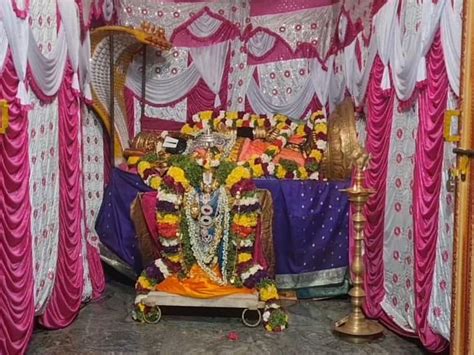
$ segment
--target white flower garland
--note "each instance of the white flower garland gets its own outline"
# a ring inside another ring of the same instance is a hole
[[[199,229],[192,216],[190,207],[196,197],[196,191],[192,190],[191,192],[186,194],[185,214],[188,226],[188,230],[190,238],[191,248],[198,264],[207,274],[213,281],[222,286],[227,284],[226,265],[227,267],[227,253],[223,253],[222,270],[222,278],[219,278],[211,268],[207,266],[206,262],[208,258],[204,256],[198,247]],[[222,240],[224,251],[228,248],[230,224],[230,211],[228,205],[228,198],[227,193],[224,187],[219,187],[219,193],[218,208],[220,218],[224,218],[223,229],[223,240]],[[216,225],[222,225],[222,219],[216,221]]]

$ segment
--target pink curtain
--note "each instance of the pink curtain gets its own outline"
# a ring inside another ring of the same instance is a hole
[[[81,148],[79,139],[81,123],[80,118],[80,100],[78,95],[72,88],[72,80],[73,72],[70,63],[68,63],[64,80],[59,91],[59,169],[60,182],[59,229],[59,240],[58,261],[55,284],[49,303],[44,313],[39,319],[41,324],[48,328],[60,328],[68,326],[76,317],[81,305],[83,290],[83,260],[81,252],[82,246],[82,216],[81,154]]]
[[[384,277],[383,254],[385,200],[386,196],[386,182],[388,157],[393,109],[395,94],[393,88],[387,91],[381,90],[381,84],[384,66],[381,60],[377,55],[372,68],[371,79],[368,87],[367,98],[368,113],[367,122],[367,138],[366,147],[371,157],[370,165],[366,173],[366,184],[376,192],[369,200],[364,211],[367,219],[365,230],[365,253],[364,257],[365,269],[365,277],[364,284],[366,293],[365,310],[368,317],[379,318],[382,314],[381,303],[384,296]]]
[[[426,89],[421,92],[419,98],[419,127],[417,135],[415,166],[414,191],[415,250],[415,319],[419,336],[424,346],[430,351],[437,352],[444,350],[448,345],[447,341],[438,334],[434,334],[428,324],[428,314],[433,281],[437,240],[438,235],[439,200],[441,186],[443,182],[441,178],[444,146],[443,132],[444,124],[444,113],[447,105],[448,81],[439,33],[434,41],[427,60],[427,67],[428,77]]]
[[[26,349],[32,333],[34,313],[32,249],[32,238],[30,226],[31,209],[29,191],[29,179],[30,173],[28,141],[28,121],[27,112],[21,107],[16,99],[18,80],[15,70],[11,53],[9,53],[5,61],[3,70],[0,74],[0,99],[5,99],[10,105],[10,123],[6,134],[0,136],[0,264],[0,354],[7,354],[23,353]]]

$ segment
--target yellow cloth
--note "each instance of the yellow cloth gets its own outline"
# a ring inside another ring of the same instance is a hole
[[[181,280],[175,276],[171,276],[167,278],[155,287],[157,291],[165,292],[189,297],[205,299],[226,296],[234,294],[251,294],[255,292],[254,290],[245,288],[239,288],[231,286],[221,286],[212,281],[204,271],[196,264],[194,264],[190,271],[189,277]]]

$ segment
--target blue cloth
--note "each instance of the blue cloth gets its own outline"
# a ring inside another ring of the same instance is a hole
[[[136,273],[140,273],[143,268],[140,251],[137,245],[136,231],[130,215],[131,205],[139,192],[143,192],[152,191],[152,189],[143,183],[139,175],[125,172],[119,169],[113,169],[112,176],[110,184],[106,187],[102,204],[96,222],[96,230],[102,243],[126,263],[131,266]]]
[[[272,195],[274,208],[273,235],[275,247],[277,283],[280,288],[287,289],[302,288],[334,284],[339,284],[344,281],[348,263],[348,222],[349,204],[346,193],[339,191],[350,186],[348,181],[340,182],[298,181],[292,180],[261,179],[255,181],[258,188],[268,189]]]
[[[349,182],[329,182],[262,179],[255,181],[257,187],[269,190],[272,194],[274,209],[273,229],[276,260],[276,278],[279,287],[285,289],[298,289],[340,284],[344,282],[348,263],[348,220],[349,204],[346,194],[338,190],[349,187]],[[106,246],[138,273],[143,269],[139,248],[137,245],[136,234],[130,214],[130,207],[139,192],[152,191],[137,175],[114,169],[111,181],[106,190],[96,224],[96,229],[102,243]]]

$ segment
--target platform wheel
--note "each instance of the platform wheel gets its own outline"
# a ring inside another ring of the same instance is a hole
[[[255,328],[255,327],[259,326],[262,320],[262,315],[260,310],[258,309],[251,310],[247,308],[246,310],[245,308],[242,312],[241,318],[244,325],[251,328]],[[251,321],[249,322],[246,317],[247,312],[256,312],[258,316],[258,319],[255,321]]]
[[[162,314],[161,310],[159,306],[152,306],[144,312],[143,317],[144,321],[149,324],[157,324],[161,319]]]

